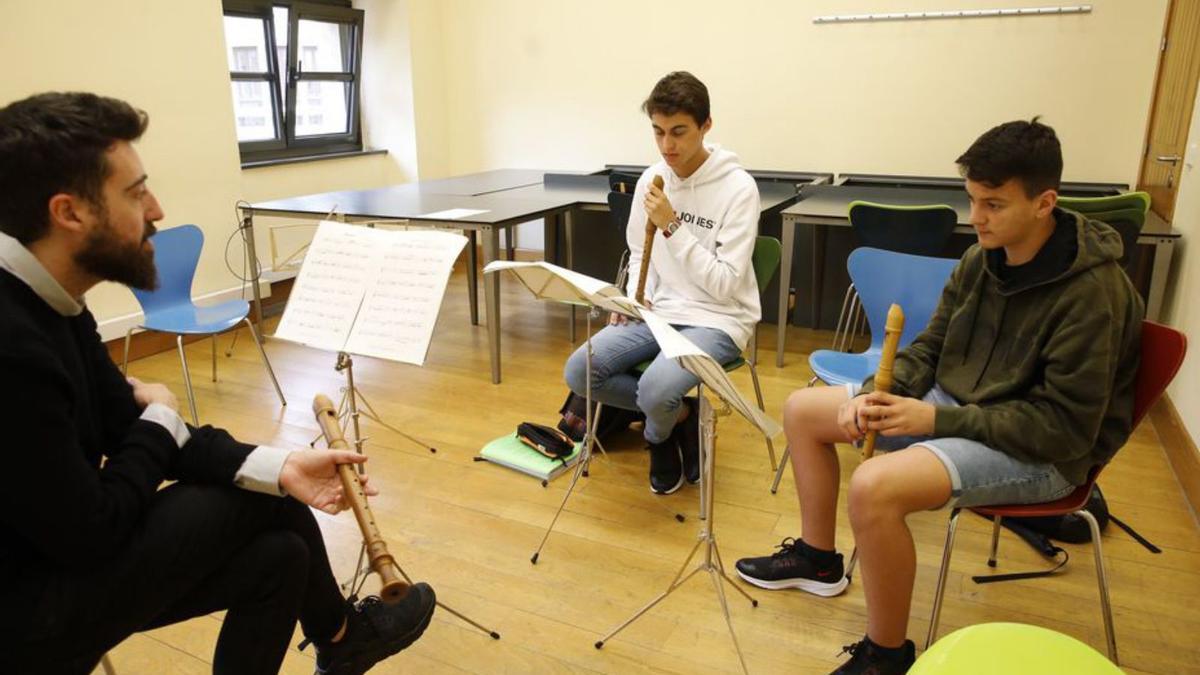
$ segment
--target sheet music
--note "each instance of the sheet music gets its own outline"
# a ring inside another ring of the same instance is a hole
[[[645,308],[633,299],[624,296],[621,290],[607,282],[549,263],[540,261],[535,262],[494,261],[484,268],[485,274],[507,270],[514,274],[536,297],[585,306],[591,306],[637,318]]]
[[[404,232],[382,232],[392,245],[381,247],[376,280],[367,292],[353,330],[344,349],[352,353],[391,359],[421,365],[426,356],[451,269],[467,240],[461,235],[435,231],[408,231]]]
[[[664,355],[677,361],[681,366],[701,379],[703,383],[764,434],[772,438],[782,431],[780,425],[744,398],[733,384],[720,364],[662,319],[649,310],[643,310],[642,319],[651,330]]]
[[[452,266],[468,239],[447,232],[380,230],[322,220],[312,243],[274,337],[332,351],[341,351],[419,364],[423,363]]]

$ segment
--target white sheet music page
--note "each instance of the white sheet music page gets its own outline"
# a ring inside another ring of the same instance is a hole
[[[538,298],[586,306],[592,306],[638,318],[639,314],[644,308],[631,298],[625,297],[619,289],[607,282],[546,262],[493,261],[484,268],[484,273],[494,273],[506,270],[510,272]]]
[[[640,314],[650,329],[665,356],[676,361],[682,367],[697,376],[705,385],[762,432],[772,438],[783,430],[775,421],[752,404],[738,391],[720,364],[665,321],[647,309]]]
[[[372,276],[371,267],[363,263],[374,257],[373,230],[324,220],[319,225],[292,290],[274,337],[329,351],[342,351],[359,309],[365,288]]]
[[[345,347],[347,352],[422,365],[425,359],[453,264],[468,241],[463,235],[437,231],[394,231],[370,230],[376,239],[372,270],[373,282],[367,288],[363,302]]]

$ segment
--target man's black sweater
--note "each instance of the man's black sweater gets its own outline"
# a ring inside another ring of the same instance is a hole
[[[190,429],[191,439],[180,448],[164,426],[142,419],[130,387],[100,341],[93,316],[86,309],[78,316],[63,316],[45,302],[25,282],[0,269],[0,406],[7,430],[0,444],[6,482],[0,493],[0,607],[0,633],[21,632],[23,620],[39,600],[49,575],[87,569],[117,554],[138,526],[163,480],[229,485],[253,447],[234,440],[227,432],[207,426]]]

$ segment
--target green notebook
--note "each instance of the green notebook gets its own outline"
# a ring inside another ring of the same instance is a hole
[[[514,433],[497,438],[486,444],[480,452],[480,457],[486,460],[547,481],[559,475],[575,464],[579,458],[583,442],[576,443],[574,450],[565,460],[551,459],[522,443]]]

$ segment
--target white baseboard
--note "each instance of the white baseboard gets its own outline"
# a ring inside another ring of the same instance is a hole
[[[115,317],[98,322],[98,331],[103,342],[119,338],[123,339],[128,330],[139,325],[143,319],[143,313],[138,312]],[[243,289],[240,285],[193,298],[198,305],[208,305],[243,297]],[[261,296],[265,298],[270,296],[270,282],[264,278],[259,282]],[[245,290],[246,295],[252,296],[251,288],[247,286]],[[264,272],[265,278],[268,273]]]

